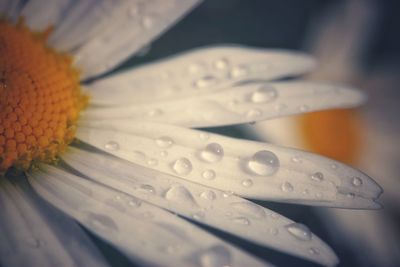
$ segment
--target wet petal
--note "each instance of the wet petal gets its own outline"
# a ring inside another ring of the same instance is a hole
[[[190,182],[137,165],[126,162],[114,157],[76,149],[71,149],[63,157],[67,164],[95,181],[119,190],[186,217],[260,244],[316,262],[329,266],[337,264],[337,259],[333,251],[307,228],[288,219],[272,211],[236,196],[229,192],[225,192]]]
[[[101,79],[89,85],[92,98],[92,104],[107,105],[138,104],[153,103],[157,101],[184,99],[191,98],[224,90],[239,82],[259,80],[264,81],[301,74],[307,72],[315,65],[313,60],[304,54],[281,50],[255,49],[231,45],[233,46],[213,47],[198,49],[163,60]]]
[[[377,208],[380,206],[373,201],[381,194],[382,190],[371,178],[359,171],[336,161],[307,152],[281,147],[269,144],[235,139],[199,131],[168,125],[145,122],[133,122],[121,120],[105,120],[89,123],[90,127],[79,127],[77,137],[83,141],[117,156],[138,164],[180,177],[188,180],[222,190],[229,190],[245,197],[306,204],[350,208]],[[203,178],[211,171],[215,179],[207,179]],[[164,157],[163,151],[168,154]]]
[[[66,217],[62,214],[37,197],[29,186],[23,181],[13,184],[3,177],[0,180],[0,204],[2,215],[0,222],[1,237],[0,242],[0,262],[2,266],[73,266],[108,266],[99,252],[76,222]]]
[[[65,16],[65,18],[50,39],[50,43],[59,49],[66,51],[73,51],[75,56],[77,67],[83,70],[82,79],[99,75],[110,70],[164,32],[181,18],[200,1],[196,0],[179,1],[175,0],[137,1],[126,0],[114,1],[100,0],[102,1],[84,1],[72,7]]]
[[[31,174],[29,180],[37,192],[48,201],[78,221],[91,231],[119,248],[140,265],[151,266],[155,265],[162,266],[166,263],[176,266],[195,266],[204,265],[209,261],[221,262],[223,266],[270,266],[216,238],[186,221],[164,210],[133,197],[97,184],[84,178],[73,175],[55,167],[42,165],[39,170]]]

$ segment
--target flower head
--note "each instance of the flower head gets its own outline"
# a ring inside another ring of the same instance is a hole
[[[32,41],[35,36],[28,28],[39,32],[53,26],[47,41],[33,41],[41,52],[37,60],[28,43],[1,41],[0,48],[5,44],[16,50],[3,50],[2,81],[8,87],[0,93],[19,104],[9,112],[11,117],[21,118],[17,111],[25,93],[36,92],[38,101],[53,103],[65,119],[60,124],[52,123],[53,113],[36,105],[31,113],[40,114],[37,125],[30,121],[25,123],[33,126],[32,132],[42,129],[42,124],[50,117],[45,129],[50,129],[52,138],[41,144],[41,135],[31,144],[28,158],[18,152],[19,141],[6,132],[19,132],[16,123],[2,123],[3,139],[14,140],[16,149],[3,145],[1,167],[5,170],[12,166],[28,166],[34,159],[36,168],[25,173],[29,179],[12,177],[7,173],[0,180],[0,202],[4,208],[0,225],[7,237],[0,241],[0,264],[9,266],[30,265],[102,266],[106,264],[95,247],[73,220],[60,214],[46,203],[43,199],[125,253],[128,257],[142,265],[201,266],[270,266],[256,258],[196,226],[192,221],[211,226],[259,244],[329,266],[336,264],[338,260],[333,251],[304,225],[290,220],[245,198],[348,208],[379,208],[375,201],[381,192],[380,187],[366,175],[339,162],[309,153],[268,144],[230,138],[190,128],[237,124],[329,108],[350,107],[362,103],[365,97],[356,90],[332,85],[293,81],[270,81],[307,72],[315,63],[306,55],[280,50],[255,49],[236,46],[224,46],[199,49],[171,58],[96,80],[91,79],[109,71],[154,38],[194,6],[198,1],[120,1],[116,6],[111,1],[68,3],[61,1],[49,2],[44,9],[42,1],[26,1],[9,1],[0,7],[9,22],[25,16],[27,26],[3,24]],[[86,99],[78,90],[82,86],[90,97],[87,108],[80,113],[80,119],[75,121]],[[63,152],[71,137],[69,129],[76,123],[76,142]],[[14,69],[19,73],[36,73],[26,87],[23,75],[12,76]],[[67,89],[68,105],[55,101]],[[2,112],[10,106],[8,100],[0,103]],[[47,164],[56,157],[61,159],[61,164]],[[81,85],[77,84],[76,68],[80,70]],[[32,62],[42,62],[39,74]],[[67,134],[53,137],[61,128]],[[53,141],[63,149],[52,150]],[[20,257],[12,257],[10,250],[16,250]],[[64,56],[65,52],[73,57],[72,63]],[[52,220],[53,216],[61,216],[59,221]],[[45,97],[47,89],[53,97]]]

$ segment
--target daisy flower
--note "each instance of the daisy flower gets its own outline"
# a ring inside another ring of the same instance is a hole
[[[266,266],[270,265],[199,227],[206,225],[261,245],[328,266],[336,265],[338,260],[333,251],[304,225],[284,217],[247,199],[264,200],[332,207],[371,209],[380,208],[376,201],[382,189],[365,174],[341,163],[318,155],[265,143],[230,138],[190,128],[200,128],[245,123],[330,108],[352,107],[361,104],[365,98],[358,90],[334,85],[295,81],[275,81],[281,78],[303,74],[316,65],[307,55],[287,51],[258,49],[230,45],[199,49],[106,77],[102,76],[153,40],[197,4],[197,0],[107,1],[45,1],[41,0],[21,1],[0,2],[0,12],[3,17],[0,23],[0,90],[1,98],[0,151],[0,192],[1,218],[0,263],[4,266],[107,266],[107,262],[78,224],[116,247],[140,266]]]

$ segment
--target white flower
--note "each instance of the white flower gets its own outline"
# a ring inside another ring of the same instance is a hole
[[[151,41],[197,4],[196,0],[115,1],[57,1],[1,1],[0,12],[13,21],[22,15],[31,29],[42,30],[53,24],[54,29],[49,38],[50,47],[73,54],[76,66],[82,70],[83,85],[91,96],[90,105],[81,115],[76,135],[79,142],[60,155],[63,164],[53,165],[39,164],[37,169],[27,173],[29,183],[22,177],[0,178],[1,221],[0,263],[5,266],[107,266],[99,252],[74,221],[62,215],[40,199],[36,194],[74,219],[89,230],[118,248],[139,265],[174,266],[270,266],[196,226],[189,221],[194,220],[256,243],[329,266],[337,264],[338,260],[333,251],[306,227],[243,198],[348,208],[379,208],[375,201],[381,192],[380,187],[366,175],[341,163],[309,153],[268,144],[230,138],[187,128],[206,127],[244,123],[329,108],[352,107],[363,102],[364,96],[356,90],[324,84],[294,81],[270,81],[306,72],[314,66],[313,60],[304,55],[287,51],[256,49],[234,46],[212,47],[198,50],[90,82],[84,82],[109,71]]]

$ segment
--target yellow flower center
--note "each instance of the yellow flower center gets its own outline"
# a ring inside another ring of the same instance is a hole
[[[22,20],[16,25],[0,20],[0,174],[5,172],[12,167],[25,170],[36,161],[51,163],[59,155],[74,138],[75,124],[80,111],[87,104],[87,97],[80,92],[79,73],[72,65],[72,58],[68,55],[57,52],[46,45],[48,32],[38,33],[32,32],[24,24]]]

